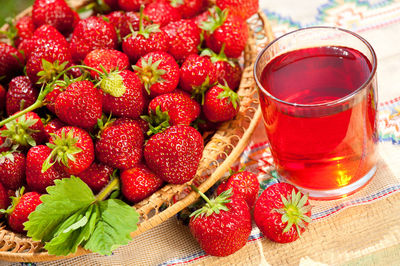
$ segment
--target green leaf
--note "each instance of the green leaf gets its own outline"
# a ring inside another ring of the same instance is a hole
[[[106,201],[98,202],[100,210],[100,218],[97,223],[94,231],[90,239],[82,246],[85,248],[97,253],[104,255],[110,255],[113,250],[120,246],[128,243],[131,239],[130,233],[136,230],[139,216],[135,209],[118,199],[110,199]]]
[[[38,206],[36,210],[29,215],[29,221],[25,223],[24,222],[25,228],[28,232],[27,235],[35,240],[49,241],[54,237],[57,232],[57,230],[62,222],[82,209],[87,207],[95,201],[95,197],[89,187],[79,178],[73,177],[59,180],[55,180],[55,186],[51,186],[47,188],[48,194],[41,196],[42,204]]]

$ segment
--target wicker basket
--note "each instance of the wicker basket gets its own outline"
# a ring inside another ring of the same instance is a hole
[[[140,219],[137,230],[130,235],[134,237],[162,223],[192,203],[198,198],[198,194],[190,191],[189,187],[193,182],[204,193],[224,175],[244,150],[261,117],[256,86],[254,81],[252,68],[258,52],[274,38],[266,16],[260,11],[248,20],[250,32],[243,59],[244,69],[242,78],[238,92],[241,106],[238,114],[234,120],[224,123],[213,135],[205,146],[202,158],[195,178],[187,183],[180,185],[167,185],[149,197],[134,206],[140,215]],[[70,258],[86,254],[90,252],[81,248],[74,254],[67,256],[59,256],[49,255],[43,248],[42,244],[23,235],[14,233],[2,225],[0,229],[0,260],[23,262],[34,262],[47,261]],[[71,6],[75,8],[82,6],[83,1],[69,1]],[[16,18],[29,14],[31,10],[27,9]]]

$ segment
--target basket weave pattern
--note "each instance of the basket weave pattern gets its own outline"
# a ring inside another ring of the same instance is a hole
[[[162,223],[192,203],[198,198],[198,193],[190,192],[189,185],[194,184],[204,193],[221,178],[240,155],[246,146],[261,116],[256,85],[253,78],[253,65],[259,50],[274,38],[270,26],[262,11],[248,20],[250,37],[246,46],[243,61],[244,69],[238,93],[240,100],[240,109],[238,114],[234,119],[223,124],[212,136],[207,136],[209,140],[206,145],[195,178],[187,183],[180,185],[169,184],[134,206],[141,217],[136,231],[130,234],[134,237]],[[58,257],[48,254],[43,248],[43,244],[23,235],[14,233],[2,225],[0,229],[0,259],[9,261],[32,262],[47,261],[66,258],[82,255],[90,252],[81,248],[74,254],[64,257]],[[83,1],[70,1],[70,5],[75,8],[83,5]],[[29,14],[30,9],[21,13],[18,17]]]

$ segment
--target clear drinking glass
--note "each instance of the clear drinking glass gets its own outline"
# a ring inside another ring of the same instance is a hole
[[[359,35],[343,29],[332,27],[309,27],[286,34],[272,42],[259,54],[254,67],[254,74],[259,90],[259,95],[267,136],[278,173],[288,182],[317,199],[331,199],[345,196],[353,193],[368,183],[376,172],[377,156],[377,87],[376,74],[377,62],[375,52],[369,43]]]

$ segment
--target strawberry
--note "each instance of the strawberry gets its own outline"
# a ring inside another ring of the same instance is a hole
[[[153,172],[143,165],[136,165],[138,166],[122,171],[121,174],[121,190],[123,195],[129,202],[136,203],[146,198],[158,190],[163,184],[163,180],[155,175]]]
[[[133,68],[141,80],[148,94],[152,96],[152,97],[166,93],[174,91],[178,85],[179,81],[179,66],[175,60],[172,56],[165,52],[151,52],[142,57],[136,64]]]
[[[138,124],[141,129],[144,135],[149,129],[149,123],[141,118],[139,119],[121,118],[119,118],[115,120],[112,125],[114,125],[114,126],[132,122]]]
[[[99,140],[96,143],[95,149],[97,158],[100,162],[119,169],[128,169],[133,167],[141,161],[144,138],[143,132],[139,122],[133,120],[129,121],[120,122],[118,118],[114,123],[107,127],[101,132]]]
[[[151,100],[148,108],[150,116],[154,115],[158,115],[157,112],[167,112],[168,120],[171,126],[180,124],[184,125],[188,125],[192,122],[199,116],[200,112],[200,105],[186,93],[182,91],[176,91],[171,93],[165,94],[158,96]]]
[[[248,37],[248,28],[245,20],[235,15],[229,13],[229,10],[226,9],[223,11],[217,7],[211,14],[207,21],[203,22],[200,27],[206,31],[205,38],[206,43],[207,47],[214,51],[215,53],[219,53],[225,43],[225,53],[227,57],[232,58],[237,58],[241,55],[244,50]]]
[[[238,95],[232,90],[228,87],[223,85],[217,84],[219,85],[214,86],[207,91],[205,95],[203,109],[204,114],[207,119],[212,122],[222,122],[231,120],[235,117],[239,110],[240,104]]]
[[[208,88],[214,84],[217,80],[217,76],[216,69],[208,57],[203,57],[196,54],[192,54],[185,60],[181,67],[180,78],[180,87],[184,90],[194,95],[201,95],[204,99],[204,94]]]
[[[9,84],[9,88],[6,95],[6,110],[8,115],[10,116],[15,113],[33,104],[36,100],[38,96],[39,92],[33,85],[29,78],[26,76],[19,76],[12,79]]]
[[[63,47],[69,47],[68,43],[64,36],[55,28],[49,25],[42,25],[34,31],[32,38],[23,40],[18,47],[18,49],[23,51],[26,58],[28,59],[32,53],[37,47],[47,45],[51,46],[55,43]]]
[[[8,208],[10,204],[10,200],[9,195],[7,191],[2,184],[1,182],[0,185],[0,209],[4,209],[4,210]]]
[[[21,18],[16,22],[15,27],[17,31],[17,33],[16,37],[14,41],[16,47],[18,47],[20,43],[24,40],[32,38],[33,34],[35,30],[35,26],[33,22],[33,20],[31,16],[25,16]]]
[[[92,190],[94,193],[98,193],[108,184],[110,180],[110,176],[111,176],[114,170],[113,168],[104,164],[96,162],[93,162],[88,168],[79,174],[78,173],[78,177],[84,181]]]
[[[0,41],[0,77],[2,82],[7,82],[11,80],[12,78],[20,73],[23,67],[24,62],[24,58],[20,52],[18,50],[11,46],[5,43]]]
[[[62,169],[60,165],[56,164],[52,165],[49,169],[42,173],[42,166],[52,151],[50,148],[44,145],[39,145],[34,147],[33,147],[28,151],[26,159],[26,168],[25,172],[27,185],[30,190],[35,191],[42,193],[46,193],[46,188],[54,184],[54,179],[60,179],[69,177],[69,175]]]
[[[265,189],[258,199],[254,209],[254,218],[255,222],[262,233],[271,240],[281,243],[286,243],[294,241],[299,238],[300,234],[304,232],[309,222],[311,222],[311,206],[308,200],[308,196],[301,193],[292,185],[287,183],[276,183]]]
[[[54,114],[56,114],[55,104],[58,96],[66,89],[66,86],[60,85],[54,85],[52,90],[46,94],[45,99],[45,101],[44,101],[48,110],[52,112]]]
[[[130,11],[128,12],[127,12],[122,16],[121,21],[118,28],[119,30],[120,37],[123,39],[124,38],[128,35],[132,33],[132,29],[134,31],[139,31],[140,27],[140,14],[137,12]],[[146,26],[150,24],[147,20],[143,20],[143,25]]]
[[[204,5],[203,0],[167,0],[169,1],[171,6],[177,9],[183,18],[191,18],[195,16],[202,11]]]
[[[120,27],[122,22],[123,22],[123,17],[125,13],[125,12],[118,10],[119,11],[114,11],[108,14],[104,15],[103,19],[113,25],[117,33],[120,31]]]
[[[211,12],[208,10],[206,11],[205,11],[201,13],[192,19],[199,28],[200,28],[203,22],[207,21],[210,16],[211,16]]]
[[[50,25],[54,27],[59,31],[65,34],[69,32],[73,27],[74,22],[75,18],[74,14],[71,8],[67,4],[64,0],[35,0],[32,9],[32,16],[33,22],[37,28],[45,24]]]
[[[111,73],[105,78],[101,82],[100,86],[103,90],[105,92],[103,96],[103,111],[107,113],[113,113],[111,114],[118,117],[137,118],[143,113],[145,105],[145,100],[143,86],[138,76],[129,70],[124,70],[120,72]]]
[[[141,5],[146,5],[153,1],[151,0],[118,0],[118,4],[121,9],[125,11],[139,11]]]
[[[239,87],[241,79],[242,74],[242,70],[237,60],[227,58],[224,52],[225,45],[224,44],[219,54],[217,54],[210,49],[206,49],[202,51],[201,56],[209,56],[211,61],[214,65],[216,69],[217,75],[217,79],[219,84],[223,84],[226,82],[229,87],[233,90],[235,90]]]
[[[117,50],[109,49],[97,49],[92,51],[86,56],[84,60],[84,64],[88,66],[96,69],[100,71],[104,71],[104,70],[108,73],[115,70],[123,70],[129,68],[129,59],[127,55]],[[94,71],[90,71],[91,76],[94,78],[98,78],[99,74]]]
[[[0,84],[0,116],[1,118],[4,113],[4,112],[6,105],[6,96],[7,92],[5,88]]]
[[[168,35],[169,45],[168,53],[170,53],[178,62],[182,62],[191,54],[198,54],[198,48],[201,43],[201,32],[200,28],[196,25],[194,21],[187,19],[183,19],[173,22],[171,22],[162,28]]]
[[[154,24],[144,27],[143,20],[143,13],[142,9],[140,13],[139,26],[139,30],[133,32],[125,37],[122,43],[122,49],[125,54],[127,54],[130,59],[131,63],[136,63],[139,58],[145,55],[150,52],[161,51],[167,51],[169,47],[168,37],[164,31],[160,29],[160,24]]]
[[[101,118],[102,110],[102,93],[89,81],[85,80],[71,83],[65,90],[58,95],[55,102],[55,112],[59,119],[67,124],[89,129],[93,128],[97,123],[97,119]]]
[[[0,133],[1,137],[5,137],[11,140],[13,144],[16,144],[24,148],[31,146],[35,146],[45,142],[46,136],[43,124],[40,118],[36,113],[32,112],[27,112],[27,113],[9,122],[3,127],[1,128]]]
[[[176,21],[181,19],[181,15],[179,11],[170,5],[170,3],[166,0],[157,0],[147,5],[144,10],[144,14],[154,23],[161,25],[159,26],[164,26],[168,24],[170,22]]]
[[[241,197],[238,197],[229,190],[224,192],[217,197],[210,200],[202,193],[199,194],[208,202],[201,208],[192,213],[189,224],[190,231],[194,237],[199,243],[202,249],[209,255],[223,257],[234,253],[240,249],[246,244],[252,228],[251,221],[251,216],[249,208],[247,204]]]
[[[39,46],[34,49],[30,55],[26,65],[26,72],[28,76],[32,83],[36,84],[37,82],[42,83],[51,81],[60,73],[67,67],[71,64],[72,60],[70,50],[68,46],[66,46],[61,42],[49,42],[47,45]]]
[[[168,183],[178,184],[182,184],[189,181],[195,176],[199,162],[202,156],[203,148],[204,143],[201,134],[192,127],[184,125],[178,125],[167,128],[164,132],[153,135],[146,143],[144,151],[144,157],[149,168],[158,176]]]
[[[89,134],[84,130],[80,128],[71,126],[66,126],[56,131],[47,145],[52,151],[42,166],[42,172],[46,171],[57,162],[66,173],[73,175],[79,174],[88,168],[92,163],[94,159],[94,147],[93,142]]]
[[[24,188],[20,189],[22,190],[16,192],[16,196],[12,197],[12,205],[6,210],[2,212],[7,214],[7,221],[9,226],[14,232],[19,233],[23,233],[25,232],[23,223],[24,224],[28,219],[29,214],[35,210],[37,206],[43,202],[40,199],[40,194],[36,192],[29,192],[24,194]]]
[[[98,49],[116,49],[118,44],[118,37],[113,25],[98,17],[91,16],[91,17],[79,21],[77,25],[74,29],[71,37],[70,46],[72,57],[75,62],[79,62],[85,58],[87,54],[93,50]]]
[[[257,12],[259,8],[259,1],[257,0],[216,0],[216,5],[222,10],[226,9],[226,8],[230,10],[230,13],[234,14],[241,17],[241,18],[245,20],[249,18]]]
[[[11,190],[15,190],[21,187],[24,182],[25,178],[25,169],[26,159],[24,154],[20,152],[11,150],[6,152],[0,153],[0,181],[4,186],[7,189]]]
[[[60,119],[56,118],[53,119],[49,121],[46,121],[44,124],[44,128],[46,135],[46,141],[49,141],[51,137],[51,134],[53,134],[58,130],[65,126],[65,125]]]
[[[232,173],[230,177],[217,188],[217,194],[221,194],[224,190],[225,191],[231,188],[233,193],[237,196],[242,197],[247,203],[251,210],[253,208],[257,198],[259,189],[260,187],[259,182],[256,175],[250,172],[246,171],[240,171],[237,173]]]

